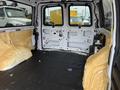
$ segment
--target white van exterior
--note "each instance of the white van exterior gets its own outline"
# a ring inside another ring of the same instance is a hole
[[[17,26],[30,25],[31,23],[31,19],[27,19],[25,15],[25,10],[22,9],[17,7],[9,6],[0,6],[0,12],[1,10],[0,15],[0,27],[3,27],[7,26],[5,27],[13,26]]]

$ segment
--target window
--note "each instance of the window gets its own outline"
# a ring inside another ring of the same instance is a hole
[[[2,16],[3,17],[4,15],[4,18],[1,18],[0,21],[0,27],[12,27],[27,26],[31,26],[32,24],[32,7],[28,5],[12,1],[6,0],[4,0],[4,1],[3,5],[1,2],[0,9],[0,18]],[[5,10],[2,9],[3,7],[4,9]]]
[[[5,17],[4,11],[3,8],[0,8],[0,17]]]
[[[55,25],[53,26],[59,26],[63,25],[63,13],[62,15],[63,11],[62,13],[62,7],[60,6],[55,6],[51,7],[46,7],[44,10],[44,25],[51,26]]]
[[[70,16],[69,20],[69,24],[72,26],[91,26],[92,24],[92,20],[91,16],[90,7],[88,6],[70,6],[69,11],[69,18]]]

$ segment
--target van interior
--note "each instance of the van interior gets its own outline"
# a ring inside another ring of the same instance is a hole
[[[114,28],[113,22],[113,18],[114,12],[113,14],[112,4],[110,0],[0,0],[0,90],[107,90],[109,83],[108,69],[109,65],[109,59],[110,51],[112,44],[113,26]]]

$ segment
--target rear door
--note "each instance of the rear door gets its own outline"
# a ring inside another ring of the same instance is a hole
[[[42,18],[43,16],[42,23],[42,44],[43,48],[48,49],[62,49],[66,48],[67,44],[66,46],[67,42],[66,43],[67,36],[66,38],[67,34],[64,27],[64,16],[63,9],[63,5],[53,4],[46,4],[48,5],[43,5],[42,10],[42,16],[43,14]]]
[[[94,21],[92,20],[95,20],[94,15],[94,13],[92,16],[93,11],[93,7],[91,3],[87,4],[82,2],[82,5],[81,2],[77,3],[74,2],[74,5],[71,1],[69,4],[69,1],[66,5],[61,3],[62,4],[53,3],[45,4],[41,5],[39,9],[41,8],[42,14],[41,12],[42,21],[41,19],[42,32],[41,34],[42,38],[41,37],[42,47],[44,49],[56,49],[69,50],[78,51],[86,53],[89,53],[89,48],[93,43],[93,41],[95,33],[94,31],[95,29]],[[39,18],[40,21],[41,18]]]
[[[92,12],[92,8],[93,8],[91,3],[85,4],[81,2],[77,2],[79,3],[69,3],[68,6],[68,28],[67,26],[68,34],[68,38],[67,38],[68,40],[67,45],[68,49],[72,50],[79,51],[87,53],[89,53],[89,48],[92,44],[93,46],[93,41],[95,33],[94,31],[95,29],[94,22],[93,24],[94,14]]]

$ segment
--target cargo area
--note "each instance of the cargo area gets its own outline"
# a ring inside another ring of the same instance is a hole
[[[0,72],[0,90],[38,90],[83,90],[82,87],[82,80],[84,71],[84,67],[87,57],[87,56],[71,53],[67,52],[53,51],[32,51],[33,55],[33,57],[23,63],[8,71],[2,72]]]
[[[109,65],[111,56],[110,55],[112,45],[113,41],[113,31],[114,33],[113,26],[114,28],[113,21],[113,17],[114,13],[111,7],[113,7],[109,1],[105,0],[20,0],[22,1],[16,0],[2,0],[0,3],[0,90],[107,90],[109,82]]]

